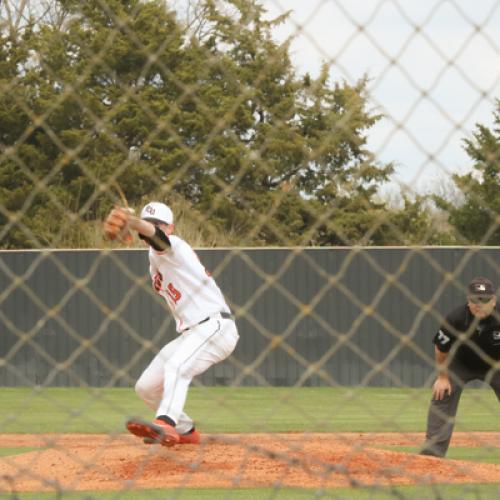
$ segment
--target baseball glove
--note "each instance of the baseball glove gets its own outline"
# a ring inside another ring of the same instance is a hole
[[[120,208],[114,208],[110,213],[104,222],[104,232],[106,237],[110,240],[120,239],[127,242],[130,238],[130,233],[127,229],[128,222],[131,214],[127,211]]]

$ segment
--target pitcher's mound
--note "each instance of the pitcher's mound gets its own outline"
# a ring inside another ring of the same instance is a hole
[[[500,465],[442,459],[383,450],[377,447],[396,445],[419,446],[424,439],[421,433],[395,433],[373,434],[348,433],[322,434],[290,434],[250,434],[204,435],[201,445],[178,445],[168,448],[157,445],[146,445],[133,436],[124,434],[114,435],[0,435],[0,448],[37,447],[36,451],[0,457],[0,491],[9,492],[37,491],[122,490],[147,488],[248,487],[296,487],[311,488],[424,484],[437,483],[477,483],[498,482],[500,475]],[[452,446],[480,446],[500,447],[500,433],[455,433]]]

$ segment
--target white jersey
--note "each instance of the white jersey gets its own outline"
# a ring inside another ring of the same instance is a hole
[[[151,247],[149,251],[150,273],[155,290],[164,297],[172,312],[176,322],[176,328],[179,332],[197,324],[204,319],[214,314],[222,312],[231,313],[221,291],[212,277],[208,274],[191,246],[182,239],[174,235],[169,235],[171,247],[162,252],[157,252]]]

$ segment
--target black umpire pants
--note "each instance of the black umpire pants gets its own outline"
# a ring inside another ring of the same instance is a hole
[[[461,395],[464,388],[467,383],[474,380],[482,380],[489,384],[494,390],[498,400],[500,401],[500,371],[491,370],[485,374],[472,371],[462,364],[457,362],[451,362],[449,369],[449,374],[452,391],[441,400],[432,399],[430,405],[428,413],[427,422],[426,441],[420,454],[441,457],[446,455],[451,440],[457,411]]]

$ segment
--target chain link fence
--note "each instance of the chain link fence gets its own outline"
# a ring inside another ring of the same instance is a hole
[[[433,473],[432,463],[412,453],[424,438],[426,412],[435,375],[432,338],[449,311],[465,302],[468,281],[480,275],[500,284],[500,1],[425,1],[415,5],[399,1],[265,1],[7,0],[0,3],[0,383],[3,387],[0,450],[23,447],[17,459],[10,454],[0,461],[0,491],[59,491],[114,489],[125,498],[131,488],[170,488],[159,494],[182,498],[195,486],[272,488],[255,494],[292,499],[286,486],[310,487],[312,495],[337,496],[332,486],[366,487],[370,495],[387,485],[427,485],[422,496],[447,494],[424,479]],[[201,261],[211,270],[234,311],[242,340],[233,356],[195,380],[189,402],[201,415],[210,438],[198,453],[143,449],[123,436],[121,419],[134,412],[145,414],[131,388],[153,355],[175,335],[175,324],[151,286],[145,244],[136,237],[126,245],[104,239],[101,223],[115,204],[139,211],[151,199],[168,203],[175,215],[176,232],[198,250]],[[455,444],[479,462],[443,462],[449,482],[471,483],[457,490],[461,495],[499,475],[498,403],[488,384],[476,383],[460,407]],[[387,445],[407,445],[410,451],[391,460],[377,452],[362,432],[376,433],[390,429],[402,433]],[[253,458],[268,461],[259,468],[277,472],[272,478],[247,480]],[[318,439],[340,453],[334,457],[313,448],[314,432],[331,432]],[[77,474],[56,476],[42,466],[60,463]],[[485,490],[471,490],[478,498],[498,495],[498,482]],[[171,468],[173,483],[155,479],[164,464]],[[111,464],[105,479],[97,474],[98,464]],[[358,433],[357,445],[366,460],[359,462],[352,433]],[[36,412],[46,424],[34,425],[29,411]],[[74,437],[73,433],[99,433],[94,438]],[[208,456],[211,445],[221,456]],[[281,432],[298,431],[285,440]],[[90,457],[82,450],[93,444]]]

